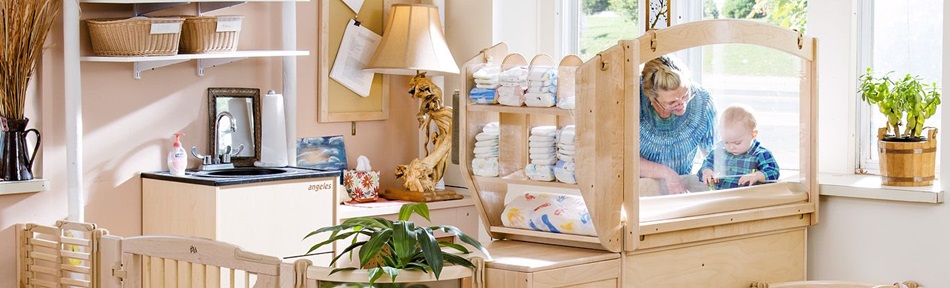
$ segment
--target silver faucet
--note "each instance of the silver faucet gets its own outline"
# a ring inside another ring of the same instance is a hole
[[[213,136],[212,151],[211,155],[202,155],[197,152],[197,147],[193,146],[191,151],[195,158],[201,159],[201,164],[198,169],[203,171],[212,170],[234,168],[234,166],[231,162],[231,157],[237,155],[242,152],[244,148],[244,144],[239,145],[238,149],[234,149],[230,144],[226,147],[224,152],[221,152],[220,142],[221,136],[221,132],[225,131],[232,132],[236,132],[236,122],[232,114],[224,110],[217,115],[213,124],[217,135]],[[218,125],[224,117],[228,117],[230,124],[225,130],[219,129]]]
[[[213,144],[213,150],[212,164],[226,164],[230,163],[230,157],[231,149],[230,145],[225,153],[220,153],[220,144],[221,134],[224,130],[221,129],[217,126],[224,117],[228,117],[230,121],[230,125],[227,132],[236,132],[236,122],[232,114],[226,111],[221,111],[216,117],[214,124],[217,131],[217,135],[215,135],[215,140]],[[223,157],[226,161],[222,161]]]

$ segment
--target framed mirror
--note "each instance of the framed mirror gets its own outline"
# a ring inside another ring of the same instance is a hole
[[[208,88],[209,110],[209,151],[211,155],[222,155],[230,149],[232,155],[231,162],[236,166],[252,166],[254,162],[260,159],[261,151],[261,102],[260,89],[254,88]],[[228,115],[234,120],[234,129],[231,129],[231,120]],[[215,146],[219,151],[215,152]]]

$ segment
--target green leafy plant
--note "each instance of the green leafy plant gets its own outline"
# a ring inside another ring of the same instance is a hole
[[[863,101],[878,106],[879,110],[887,119],[887,131],[894,133],[888,137],[903,140],[919,140],[924,127],[925,120],[934,115],[941,102],[941,94],[935,82],[931,84],[925,84],[920,77],[908,74],[901,78],[895,79],[890,78],[890,73],[880,77],[875,77],[869,67],[860,78],[859,92]],[[902,132],[899,128],[906,125]]]
[[[444,247],[466,254],[472,253],[465,246],[437,240],[432,232],[441,231],[456,236],[463,242],[482,252],[488,257],[488,251],[476,240],[452,225],[440,225],[427,227],[421,226],[417,227],[409,218],[414,212],[430,222],[428,206],[424,203],[410,203],[402,205],[397,220],[392,220],[375,217],[361,217],[348,219],[339,225],[321,228],[306,235],[304,239],[325,232],[331,233],[328,239],[311,247],[307,254],[326,245],[342,240],[351,239],[351,244],[331,261],[331,267],[345,254],[352,256],[354,249],[358,248],[359,267],[346,267],[333,269],[330,274],[345,271],[368,268],[369,281],[371,285],[384,274],[389,275],[394,282],[400,270],[414,270],[433,273],[438,278],[446,262],[471,268],[476,268],[469,260],[442,249]]]

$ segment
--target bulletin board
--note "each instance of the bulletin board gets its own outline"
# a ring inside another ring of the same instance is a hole
[[[324,87],[320,87],[319,116],[319,122],[339,122],[385,120],[389,115],[389,76],[377,73],[374,77],[369,96],[364,98],[360,96],[329,77],[329,72],[336,58],[346,26],[350,20],[356,17],[361,26],[365,27],[379,35],[383,34],[384,17],[383,0],[365,0],[358,16],[340,0],[328,0],[319,5],[320,19],[326,19],[327,23],[321,23],[323,35],[320,37],[322,41],[321,46],[326,49],[325,60],[321,59],[321,68],[315,83],[323,83]]]

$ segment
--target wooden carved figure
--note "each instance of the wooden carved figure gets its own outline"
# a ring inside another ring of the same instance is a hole
[[[409,93],[413,98],[421,100],[420,107],[417,117],[420,130],[424,130],[425,140],[424,144],[425,158],[421,159],[415,159],[408,164],[397,166],[395,173],[396,178],[402,178],[404,187],[410,191],[427,192],[434,191],[435,183],[441,179],[445,169],[447,159],[451,148],[452,120],[452,107],[443,105],[442,90],[425,76],[425,72],[421,72],[411,79]],[[431,132],[430,125],[433,121],[436,125],[437,131]],[[428,146],[431,142],[433,148],[431,153]]]

